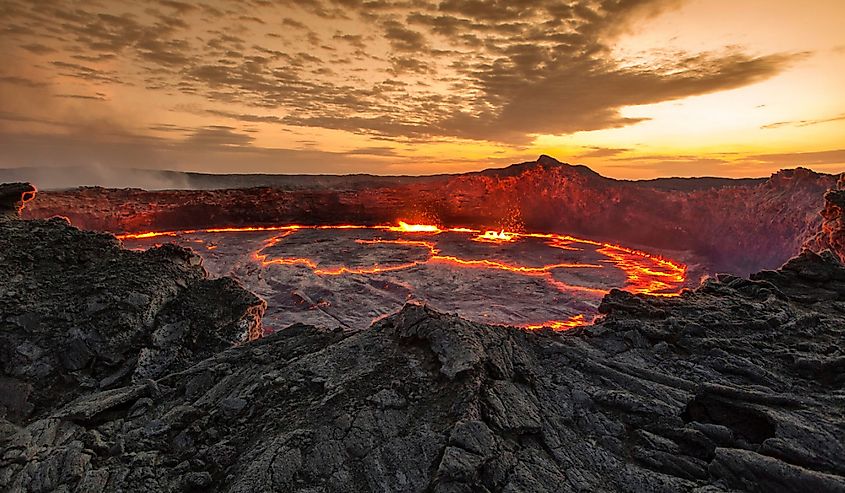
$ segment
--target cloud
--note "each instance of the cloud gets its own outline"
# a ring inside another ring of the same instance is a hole
[[[109,100],[101,93],[94,95],[72,94],[56,94],[55,97],[75,99],[89,100],[98,101],[105,101]]]
[[[329,152],[313,149],[270,148],[255,146],[251,137],[226,127],[193,128],[176,130],[187,130],[187,136],[176,138],[161,138],[129,133],[109,136],[104,132],[25,135],[0,131],[0,146],[5,150],[0,157],[0,168],[28,167],[46,170],[55,167],[72,167],[120,170],[130,168],[168,170],[192,170],[216,173],[249,172],[308,173],[317,170],[323,173],[348,173],[366,170],[375,171],[382,168],[384,158],[388,154],[377,149],[360,149],[349,153]],[[120,186],[134,186],[130,180]],[[63,182],[72,185],[72,179]]]
[[[579,154],[575,157],[584,158],[597,158],[612,157],[625,152],[633,150],[629,148],[612,148],[594,147],[590,147],[591,150]]]
[[[806,152],[780,153],[762,154],[747,156],[742,160],[776,167],[789,167],[819,165],[845,165],[845,149],[830,150]]]
[[[805,127],[840,121],[845,121],[845,114],[841,114],[836,116],[818,119],[800,120],[785,121],[777,122],[761,126],[760,129],[772,129],[786,127]]]
[[[167,7],[175,11],[180,14],[185,14],[196,10],[198,7],[192,4],[174,0],[158,0],[158,3],[163,6]]]
[[[383,36],[389,42],[391,47],[394,52],[407,52],[419,54],[428,51],[428,44],[425,36],[421,33],[407,28],[401,23],[391,19],[383,24]]]
[[[38,43],[31,43],[27,44],[21,45],[21,48],[25,49],[33,53],[40,54],[46,54],[55,52],[55,49],[45,45]]]
[[[358,50],[363,50],[366,48],[366,44],[364,40],[364,36],[359,34],[355,35],[351,34],[335,34],[332,39],[336,40],[345,41]]]
[[[39,87],[46,87],[48,84],[45,82],[37,81],[23,77],[17,76],[12,76],[7,75],[3,76],[0,76],[0,83],[4,83],[18,85],[32,88]]]
[[[705,176],[766,177],[780,169],[802,167],[808,167],[820,172],[840,172],[845,166],[845,149],[831,149],[822,151],[772,153],[745,155],[734,152],[724,152],[713,154],[696,155],[674,154],[658,154],[602,158],[597,156],[594,161],[586,164],[593,166],[598,170],[634,178],[661,176]]]
[[[345,152],[342,154],[351,155],[358,155],[381,156],[389,156],[394,157],[398,156],[396,149],[391,147],[377,146],[366,147],[353,149]]]
[[[610,63],[577,56],[562,60],[548,58],[556,56],[532,46],[510,47],[512,57],[471,74],[477,81],[486,96],[480,103],[495,103],[494,111],[483,109],[479,112],[461,112],[439,123],[446,132],[468,138],[525,143],[531,134],[562,134],[632,125],[643,119],[622,117],[620,110],[626,106],[650,104],[740,87],[771,77],[788,67],[799,55],[780,54],[757,57],[750,57],[739,53],[698,55],[685,58],[678,63],[659,67],[639,67],[621,68]]]
[[[249,146],[255,138],[236,132],[233,127],[215,125],[201,128],[194,130],[190,136],[184,141],[189,145],[198,145],[214,147],[214,146],[237,147],[242,147]]]
[[[61,70],[58,75],[79,79],[90,82],[99,83],[124,84],[125,82],[119,78],[115,71],[100,70],[92,67],[75,63],[60,61],[53,61],[51,64]]]
[[[95,104],[122,112],[120,91],[143,94],[152,106],[166,112],[188,100],[195,106],[191,116],[217,116],[236,122],[346,131],[383,142],[487,141],[516,148],[531,143],[537,134],[564,134],[634,125],[644,119],[623,116],[624,107],[668,101],[751,85],[781,73],[807,54],[797,53],[749,54],[736,47],[706,52],[681,52],[645,64],[614,58],[612,49],[619,36],[646,25],[651,18],[682,3],[675,0],[594,0],[590,2],[562,2],[558,0],[309,0],[188,2],[176,0],[156,0],[139,9],[131,2],[78,3],[5,0],[3,10],[8,28],[0,30],[0,42],[14,48],[0,53],[0,90],[6,86],[61,86],[62,98],[101,99]],[[191,130],[192,145],[213,143],[225,149],[254,147],[254,139],[241,128],[212,128],[204,121]],[[585,157],[610,157],[614,151],[595,149]],[[114,119],[134,121],[134,114],[122,114]],[[91,95],[109,93],[109,101]]]
[[[214,110],[208,110],[209,114],[220,117],[246,122],[257,123],[276,123],[283,124],[285,123],[284,119],[277,116],[269,115],[238,114],[226,111]]]
[[[306,30],[306,31],[310,29],[303,23],[294,19],[293,19],[287,17],[282,20],[282,25],[290,27],[297,29]]]

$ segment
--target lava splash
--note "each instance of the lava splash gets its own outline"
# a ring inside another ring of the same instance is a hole
[[[546,327],[562,331],[592,322],[600,299],[612,288],[622,288],[635,293],[665,296],[676,296],[686,281],[685,264],[619,245],[552,233],[530,233],[459,228],[442,228],[435,225],[401,222],[397,225],[347,225],[325,226],[292,225],[133,233],[119,236],[128,247],[144,249],[164,239],[198,249],[205,259],[204,264],[212,275],[232,275],[269,301],[264,325],[280,328],[297,322],[358,329],[412,301],[427,303],[440,310],[457,312],[469,320],[534,329]]]

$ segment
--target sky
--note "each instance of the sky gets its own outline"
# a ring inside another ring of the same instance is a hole
[[[705,0],[228,0],[66,1],[0,0],[0,167],[90,166],[110,170],[145,168],[230,173],[344,173],[405,174],[457,173],[528,161],[544,153],[573,164],[585,164],[605,176],[632,179],[666,176],[764,177],[779,169],[802,166],[825,172],[845,172],[845,0]]]

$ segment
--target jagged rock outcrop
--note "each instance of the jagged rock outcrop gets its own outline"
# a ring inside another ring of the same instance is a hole
[[[191,365],[235,344],[260,335],[264,302],[229,278],[209,280],[198,255],[181,247],[166,245],[143,252],[126,251],[112,235],[78,230],[59,218],[47,220],[0,222],[0,405],[6,418],[19,423],[38,417],[80,395],[147,381]]]
[[[829,191],[825,194],[825,204],[821,214],[823,221],[819,232],[805,246],[815,251],[832,250],[845,263],[845,175],[841,175],[836,188]]]
[[[44,412],[16,424],[0,420],[0,489],[11,491],[349,491],[549,491],[845,491],[845,369],[842,342],[845,331],[845,269],[833,256],[806,252],[780,269],[747,279],[722,275],[677,298],[651,298],[614,290],[601,305],[605,318],[595,325],[562,333],[482,325],[413,305],[363,331],[352,333],[296,325],[247,344],[213,346],[215,354],[140,380],[123,379],[113,388],[84,390],[72,403],[43,404]],[[159,259],[168,252],[117,253],[109,236],[79,232],[57,221],[15,223],[15,245],[28,245],[33,264],[39,254],[58,232],[69,231],[60,241],[79,255],[81,265],[97,261],[94,252],[120,266],[135,260],[152,265],[137,278],[164,279],[157,269],[191,272],[189,265]],[[4,293],[3,313],[17,309],[11,328],[7,316],[2,331],[17,334],[4,347],[45,340],[47,332],[17,328],[27,313],[46,313],[24,295],[37,289],[16,277],[14,294]],[[38,287],[41,304],[72,295],[74,285],[82,301],[94,286],[102,296],[117,286],[120,295],[139,289],[107,284],[116,273],[110,276],[74,277],[66,285],[56,273]],[[53,337],[76,337],[77,330],[49,319]],[[125,305],[109,300],[104,307],[116,317]],[[0,273],[22,260],[1,257]],[[36,369],[44,365],[35,359],[16,366]],[[49,262],[55,268],[63,262],[78,270],[68,257]],[[79,388],[85,379],[66,382],[66,389]]]

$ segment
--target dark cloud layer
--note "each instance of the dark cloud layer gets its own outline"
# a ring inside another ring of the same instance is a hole
[[[620,157],[612,157],[607,169],[626,168],[634,164],[648,171],[655,176],[725,176],[729,171],[738,172],[747,177],[764,177],[769,175],[771,170],[799,167],[812,167],[820,171],[837,171],[845,162],[845,149],[833,149],[822,151],[772,153],[742,155],[732,152],[725,152],[710,156],[661,154]],[[606,150],[609,157],[627,150],[607,149],[598,148],[597,152],[602,153]]]
[[[366,156],[390,156],[390,151],[382,148],[358,149],[345,153],[305,149],[268,148],[249,145],[252,140],[250,136],[224,127],[212,127],[188,131],[188,135],[175,138],[160,138],[127,134],[93,136],[89,133],[30,135],[0,133],[0,146],[4,151],[0,158],[0,167],[73,167],[105,169],[125,168],[201,170],[214,173],[225,173],[242,168],[245,161],[256,169],[273,169],[281,173],[307,173],[318,168],[321,173],[335,173],[342,174],[356,172],[371,164]],[[184,129],[175,129],[180,135]]]
[[[50,61],[56,74],[95,84],[131,84],[139,76],[146,87],[204,96],[211,103],[234,103],[277,112],[284,124],[345,130],[394,138],[461,138],[525,144],[533,133],[560,134],[630,125],[639,121],[619,114],[623,106],[653,103],[744,86],[775,75],[791,63],[797,55],[780,53],[756,57],[737,51],[718,53],[680,53],[670,62],[628,66],[610,56],[615,38],[639,23],[680,3],[668,0],[599,0],[573,3],[556,0],[510,1],[498,0],[392,1],[318,0],[279,2],[189,2],[159,0],[140,10],[135,3],[117,1],[90,7],[63,1],[41,3],[7,0],[1,10],[6,24],[17,28],[3,33],[4,43],[56,58]],[[300,47],[284,51],[261,46],[266,33],[292,39],[304,35],[315,47],[326,41],[303,19],[304,15],[322,17],[321,24],[346,20],[329,39],[348,45],[352,53],[333,59],[328,50],[301,51]],[[119,72],[59,57],[60,53],[80,53],[88,60],[117,57],[133,69]],[[356,58],[372,65],[367,82],[341,67]],[[408,73],[408,89],[388,92],[382,83]],[[204,19],[229,22],[233,28],[224,32],[203,30]],[[8,82],[27,83],[23,75],[13,73],[1,75]],[[343,31],[351,23],[359,32]]]
[[[772,129],[786,127],[806,127],[828,123],[836,122],[845,120],[845,114],[835,116],[826,118],[807,120],[784,121],[768,124],[761,127],[761,129]]]

